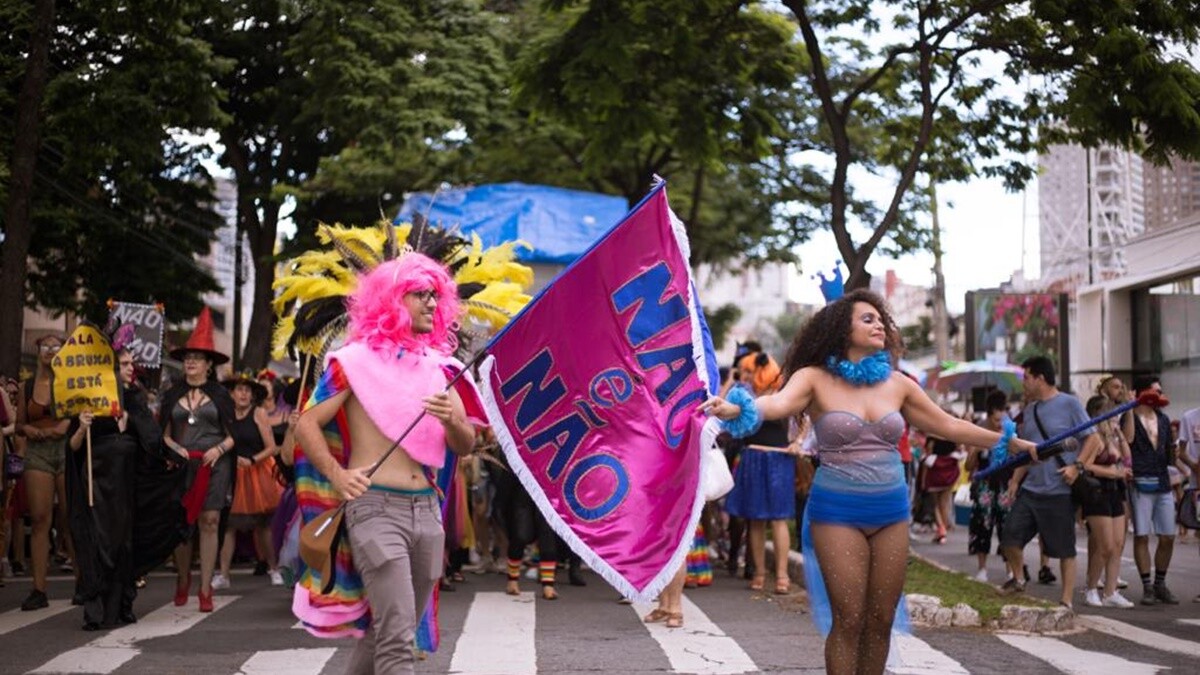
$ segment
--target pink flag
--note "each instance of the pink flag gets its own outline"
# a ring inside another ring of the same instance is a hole
[[[480,373],[489,419],[511,466],[553,528],[595,570],[624,595],[647,600],[659,593],[684,561],[704,500],[698,491],[701,438],[706,416],[697,409],[707,396],[708,362],[688,262],[688,245],[682,223],[670,212],[664,183],[659,185],[601,240],[573,263],[494,339]],[[703,435],[711,442],[712,430]]]

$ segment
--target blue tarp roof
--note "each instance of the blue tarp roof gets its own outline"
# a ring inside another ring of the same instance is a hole
[[[529,243],[534,249],[518,249],[517,258],[524,262],[568,264],[584,252],[629,211],[625,198],[575,190],[519,183],[504,183],[446,190],[436,193],[415,193],[406,199],[395,222],[409,221],[413,212],[425,213],[433,223],[445,227],[457,227],[465,234],[477,234],[487,247],[518,239]]]

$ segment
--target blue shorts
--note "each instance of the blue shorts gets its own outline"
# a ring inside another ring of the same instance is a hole
[[[1131,501],[1135,536],[1148,536],[1152,534],[1163,536],[1173,536],[1177,534],[1176,521],[1176,510],[1173,492],[1168,491],[1164,492],[1140,492],[1136,488],[1131,491]]]

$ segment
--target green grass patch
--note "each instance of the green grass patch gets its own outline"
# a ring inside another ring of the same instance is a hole
[[[910,556],[904,592],[935,596],[941,598],[943,607],[951,607],[962,602],[978,611],[984,626],[990,621],[999,618],[1002,606],[1015,604],[1038,607],[1051,607],[1049,603],[1022,593],[1002,596],[995,587],[979,582],[959,573],[946,571],[915,557]]]

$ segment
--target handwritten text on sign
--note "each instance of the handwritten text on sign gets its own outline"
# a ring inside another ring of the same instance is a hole
[[[135,328],[135,338],[125,347],[132,353],[135,363],[148,368],[160,368],[161,362],[164,322],[163,311],[161,306],[115,301],[110,303],[110,321],[116,320],[123,324],[132,324]]]
[[[93,326],[81,325],[71,335],[52,361],[52,385],[55,416],[61,419],[75,416],[84,411],[90,411],[99,416],[119,416],[121,412],[119,385],[114,354],[105,335]]]

